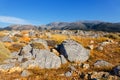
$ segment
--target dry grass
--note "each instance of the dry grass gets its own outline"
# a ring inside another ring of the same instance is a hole
[[[57,44],[61,44],[60,43],[68,38],[66,35],[55,34],[51,36],[51,39],[55,40],[57,43]]]
[[[6,48],[2,42],[0,42],[0,62],[5,59],[9,57],[10,51]]]

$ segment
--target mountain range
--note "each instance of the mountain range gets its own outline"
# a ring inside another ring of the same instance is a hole
[[[79,21],[75,22],[54,22],[44,25],[37,26],[33,25],[12,25],[2,28],[0,28],[0,30],[27,30],[32,29],[47,30],[89,30],[100,31],[115,32],[120,32],[120,23],[113,23],[109,22],[95,21]]]

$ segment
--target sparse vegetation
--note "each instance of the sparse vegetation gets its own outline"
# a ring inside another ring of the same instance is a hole
[[[119,44],[120,36],[119,34],[111,33],[101,37],[101,36],[96,38],[87,36],[87,37],[82,36],[78,35],[69,35],[69,36],[65,34],[58,34],[56,33],[51,35],[51,37],[47,38],[48,37],[44,34],[47,32],[42,32],[44,33],[39,36],[29,37],[27,34],[30,32],[28,31],[21,31],[21,35],[16,35],[11,37],[13,41],[14,42],[0,42],[0,61],[2,61],[7,58],[9,57],[10,52],[18,51],[24,46],[28,44],[32,39],[41,38],[47,41],[48,45],[50,49],[55,47],[55,45],[57,45],[61,43],[63,41],[67,39],[72,39],[76,41],[82,45],[86,48],[90,45],[92,45],[95,47],[91,50],[90,51],[90,57],[85,63],[89,64],[90,65],[90,69],[84,69],[79,65],[75,63],[72,63],[68,62],[67,64],[61,65],[61,67],[57,69],[41,69],[37,67],[30,69],[28,69],[29,71],[33,73],[34,74],[27,77],[21,77],[20,74],[22,73],[18,72],[15,72],[10,74],[6,73],[0,73],[0,79],[13,80],[13,79],[28,80],[70,80],[74,78],[74,79],[79,80],[79,76],[81,72],[85,72],[83,73],[87,74],[87,72],[98,71],[96,72],[102,71],[107,72],[111,71],[113,67],[120,64],[120,46]],[[101,60],[101,59],[109,62],[113,64],[114,66],[105,67],[101,68],[94,68],[93,65],[97,60]],[[71,77],[66,77],[65,78],[64,73],[71,70],[70,69],[68,66],[72,64],[76,64],[75,69],[76,67],[76,71],[74,71]],[[38,49],[45,49],[45,47],[42,43],[32,42],[32,44],[33,48]],[[106,42],[110,40],[114,41],[109,44],[102,46],[103,48],[103,50],[98,50],[97,47],[99,47],[102,42]],[[23,57],[22,62],[24,62],[28,61],[28,59]],[[22,35],[24,36],[21,36]]]

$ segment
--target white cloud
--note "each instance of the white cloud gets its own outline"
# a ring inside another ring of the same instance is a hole
[[[23,19],[15,17],[7,16],[0,16],[0,22],[5,23],[18,24],[31,24],[29,22]]]

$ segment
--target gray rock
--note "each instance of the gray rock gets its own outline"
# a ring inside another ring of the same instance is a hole
[[[61,61],[59,57],[53,53],[48,50],[39,50],[38,54],[37,52],[36,54],[36,58],[35,59],[39,64],[40,68],[49,68],[47,69],[52,68],[59,68],[61,65]]]
[[[90,50],[85,49],[83,46],[76,42],[72,40],[67,40],[63,41],[59,47],[59,52],[63,55],[65,55],[63,56],[71,62],[86,62],[84,61],[88,60],[90,52],[88,51]]]
[[[120,66],[116,66],[113,70],[113,73],[118,76],[120,77]]]
[[[67,62],[67,61],[63,55],[60,55],[61,63],[62,64],[68,63]]]
[[[76,71],[76,68],[75,67],[71,65],[71,66],[68,67],[72,70],[70,71]]]
[[[22,77],[27,77],[33,74],[29,71],[28,70],[24,70],[21,74]]]
[[[11,38],[8,36],[4,36],[2,39],[3,42],[13,42]]]
[[[7,63],[9,64],[4,64],[0,65],[0,70],[9,70],[11,68],[15,67],[15,63]]]
[[[30,30],[29,35],[30,37],[35,36],[35,32],[32,30]]]
[[[61,66],[61,62],[60,58],[53,53],[47,50],[43,50],[35,49],[34,48],[33,53],[34,60],[29,60],[23,63],[22,62],[22,67],[25,68],[27,68],[29,66],[36,67],[37,66],[41,68],[48,68],[46,69],[55,68],[59,68]]]
[[[25,54],[30,52],[32,48],[30,44],[29,44],[25,46],[24,46],[22,50],[22,53]]]
[[[33,60],[29,60],[21,64],[21,67],[25,69],[30,68],[39,67],[39,63],[37,61]]]
[[[67,78],[68,77],[72,76],[73,71],[72,73],[72,71],[68,71],[64,74]]]
[[[102,60],[99,60],[94,63],[94,67],[100,68],[105,67],[109,67],[114,66],[112,64],[106,61]]]

